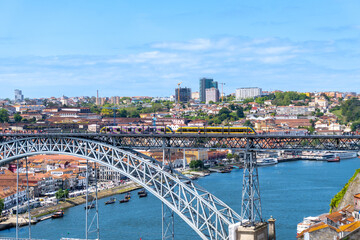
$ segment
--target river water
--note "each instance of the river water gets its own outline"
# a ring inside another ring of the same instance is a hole
[[[346,183],[360,165],[360,159],[356,159],[343,160],[338,163],[332,163],[316,161],[298,161],[281,163],[273,166],[259,167],[259,176],[263,215],[266,220],[272,215],[276,220],[277,239],[296,239],[296,226],[304,217],[318,215],[329,211],[329,204],[331,199]],[[109,198],[99,199],[100,234],[101,239],[144,240],[161,239],[161,202],[151,194],[146,198],[139,199],[135,191],[133,192],[131,201],[124,204],[103,205]],[[65,211],[65,216],[60,219],[52,219],[41,222],[31,228],[33,238],[42,239],[58,239],[62,237],[85,238],[85,217],[84,204]],[[222,174],[218,173],[196,180],[199,184],[218,197],[240,214],[241,203],[242,170],[235,169],[230,173]],[[199,239],[195,232],[179,218],[175,215],[175,239]],[[15,237],[15,229],[0,231],[0,237]],[[28,228],[23,226],[20,230],[19,237],[28,237]],[[95,239],[95,233],[91,233],[89,238]],[[124,198],[118,194],[117,199]]]

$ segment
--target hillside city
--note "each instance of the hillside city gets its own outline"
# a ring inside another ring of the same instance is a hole
[[[0,99],[0,129],[2,133],[47,133],[58,132],[99,133],[105,126],[168,126],[174,131],[182,127],[233,126],[250,126],[259,134],[292,135],[357,135],[360,128],[360,94],[353,92],[328,91],[322,92],[267,91],[257,87],[238,88],[232,94],[224,94],[220,85],[225,85],[208,78],[201,78],[199,82],[198,92],[186,87],[181,87],[181,82],[174,90],[173,95],[166,97],[134,96],[104,96],[98,91],[96,96],[88,96],[37,98],[29,98],[19,89],[15,90],[14,99]],[[54,155],[40,155],[2,166],[0,170],[0,196],[4,202],[4,214],[11,214],[11,210],[16,204],[17,168],[19,173],[19,204],[25,203],[27,199],[26,192],[27,182],[30,188],[30,198],[43,200],[33,202],[33,207],[54,205],[62,195],[71,196],[83,195],[85,191],[86,161],[72,156]],[[175,166],[193,168],[218,165],[230,160],[240,163],[241,154],[225,150],[188,149],[183,151],[172,151],[171,156]],[[99,181],[99,190],[108,189],[127,183],[128,179],[103,166],[91,164],[91,177]],[[141,152],[160,161],[164,160],[162,150],[141,151]],[[186,161],[186,166],[182,165],[183,157]]]

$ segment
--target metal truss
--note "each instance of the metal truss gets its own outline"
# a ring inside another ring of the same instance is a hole
[[[94,195],[90,195],[91,196],[91,200],[89,200],[89,175],[89,171],[92,171],[89,168],[88,159],[86,162],[86,194],[85,213],[86,217],[85,222],[85,236],[86,240],[90,239],[89,238],[89,235],[95,232],[97,238],[95,239],[100,239],[99,215],[98,208],[98,192],[97,179],[97,175],[96,164],[94,169],[95,175],[95,184],[90,184],[95,187],[95,193]],[[91,213],[92,211],[92,207],[87,207],[93,205],[95,205],[95,211],[92,215]]]
[[[174,240],[174,211],[173,211],[167,206],[163,203],[162,204],[162,240]]]
[[[251,151],[245,152],[244,163],[243,185],[242,192],[242,201],[241,216],[243,220],[242,225],[253,225],[257,222],[262,222],[262,214],[261,207],[260,190],[259,185],[258,174],[256,162],[256,153]]]
[[[111,144],[103,143],[90,139],[79,138],[62,135],[44,134],[25,138],[18,138],[8,141],[3,138],[0,144],[0,164],[8,162],[31,155],[46,154],[61,154],[72,155],[94,161],[128,177],[133,181],[139,184],[163,202],[166,206],[180,217],[184,221],[203,239],[229,239],[229,226],[241,221],[241,217],[227,205],[210,193],[196,184],[186,177],[157,161],[132,150],[126,150],[115,147]]]
[[[0,142],[5,142],[11,140],[29,137],[41,137],[48,136],[49,138],[64,137],[74,137],[84,139],[92,140],[123,148],[142,149],[148,149],[153,148],[157,149],[168,148],[177,148],[181,149],[192,148],[205,148],[209,149],[213,148],[222,149],[247,150],[264,150],[268,149],[279,150],[337,150],[360,151],[360,136],[345,136],[341,135],[325,136],[314,135],[302,136],[294,136],[250,135],[208,134],[199,135],[197,134],[108,134],[88,133],[84,134],[78,133],[52,133],[50,134],[0,134]]]

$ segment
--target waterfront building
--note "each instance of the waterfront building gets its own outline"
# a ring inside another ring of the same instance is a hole
[[[175,101],[176,103],[181,102],[186,103],[190,101],[191,97],[191,88],[187,88],[187,87],[182,88],[180,87],[175,89]]]
[[[213,88],[219,89],[218,88],[218,82],[214,81],[213,79],[201,78],[199,82],[199,96],[200,102],[206,102],[206,89]]]
[[[99,167],[98,176],[98,180],[102,182],[103,182],[111,181],[119,183],[121,179],[121,175],[119,172],[115,171],[112,169],[108,167],[100,165]]]
[[[218,102],[219,100],[219,90],[215,88],[208,88],[210,89],[206,89],[206,103],[207,105],[210,101],[214,102]]]
[[[17,89],[15,89],[15,102],[20,102],[24,101],[24,97],[21,90]]]
[[[187,163],[190,163],[191,160],[200,160],[204,161],[208,160],[208,150],[204,149],[187,149],[186,151],[185,149],[186,160],[187,158]]]
[[[258,97],[262,95],[262,89],[257,87],[248,87],[246,88],[240,88],[236,89],[235,96],[236,96],[236,100],[242,100],[247,98],[251,98]]]

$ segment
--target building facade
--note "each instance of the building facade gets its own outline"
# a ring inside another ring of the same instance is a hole
[[[214,81],[213,79],[201,78],[199,82],[199,96],[200,102],[206,102],[206,89],[213,88],[219,89],[218,88],[218,82]]]
[[[24,96],[22,95],[22,91],[18,89],[15,89],[15,102],[20,102],[24,101]]]
[[[236,89],[235,96],[236,96],[236,100],[240,100],[248,98],[252,98],[257,97],[262,95],[262,89],[257,87],[250,87],[248,88],[240,88]]]
[[[199,100],[199,92],[192,92],[192,97],[190,97],[194,100]]]
[[[214,102],[218,102],[219,100],[219,90],[215,88],[208,88],[210,89],[206,89],[206,101],[207,105],[210,101]]]
[[[184,88],[179,87],[181,88],[176,88],[175,91],[175,101],[176,103],[181,102],[186,103],[190,101],[191,97],[191,88],[188,88],[184,87]]]

